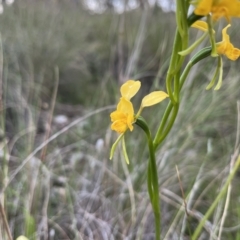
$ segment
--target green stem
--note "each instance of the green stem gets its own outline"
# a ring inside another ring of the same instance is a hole
[[[168,95],[169,93],[170,102],[167,108],[162,121],[161,122],[155,138],[154,141],[154,148],[155,150],[162,140],[163,141],[171,129],[177,115],[179,107],[179,94],[181,86],[180,71],[184,60],[184,56],[179,55],[178,53],[183,50],[187,48],[188,42],[187,23],[185,22],[181,22],[183,25],[184,30],[184,34],[181,35],[181,34],[177,28],[174,42],[173,51],[171,58],[169,67],[166,79],[166,84]],[[166,130],[162,136],[161,135],[164,129],[170,114],[172,111],[173,105],[174,107],[174,111],[173,111],[171,119]],[[174,77],[174,92],[172,89],[172,80]],[[183,7],[183,2],[179,5]],[[184,12],[185,8],[182,8],[183,13]]]
[[[218,57],[217,48],[216,50],[215,34],[213,28],[212,18],[208,13],[207,18],[208,27],[208,31],[210,38],[210,40],[212,48],[211,56],[214,57]]]
[[[152,139],[150,131],[147,124],[143,118],[139,117],[136,122],[137,125],[142,128],[146,135],[148,140],[149,155],[148,172],[148,178],[147,176],[148,184],[148,189],[149,195],[153,210],[155,219],[155,232],[156,240],[160,240],[161,228],[161,223],[160,204],[159,191],[158,176],[157,167],[154,148]]]
[[[151,181],[152,177],[151,168],[152,170],[151,161],[149,161],[148,164],[147,178],[148,190],[149,196],[152,204],[153,195],[153,191]]]
[[[154,149],[156,149],[166,137],[171,129],[176,118],[178,112],[179,106],[179,104],[175,106],[174,111],[167,127],[166,128],[165,127],[167,123],[167,119],[168,120],[173,108],[173,103],[170,101],[165,112],[162,120],[158,129],[155,137],[153,142],[154,146]],[[180,82],[179,91],[180,92],[185,81],[189,73],[192,66],[192,62],[190,60],[180,78]],[[165,128],[165,132],[164,129],[164,127]]]
[[[159,146],[160,142],[161,144],[160,140],[161,134],[163,131],[168,119],[173,107],[173,105],[171,101],[170,101],[166,109],[161,122],[155,137],[153,142],[154,146],[154,150],[155,149]]]
[[[158,129],[153,142],[154,147],[155,151],[157,147],[161,144],[168,134],[171,129],[176,118],[178,112],[179,104],[176,104],[175,107],[171,101],[170,101],[166,109],[161,122]],[[193,66],[201,60],[211,55],[211,47],[208,47],[203,49],[194,55],[185,68],[180,78],[179,92],[179,94],[181,90],[190,71]],[[170,120],[168,121],[170,115],[172,111],[172,110],[174,106],[174,111],[172,115]],[[166,126],[167,122],[168,124],[167,128]]]
[[[170,120],[168,122],[168,124],[166,128],[165,128],[163,133],[161,134],[157,144],[154,141],[154,147],[155,151],[156,149],[164,140],[167,136],[171,129],[174,123],[178,113],[179,108],[179,104],[177,104],[171,107],[171,112],[172,112]],[[168,117],[169,118],[169,114]]]
[[[179,99],[180,87],[180,71],[178,71],[175,76],[174,79],[174,96],[176,103],[179,103]]]
[[[181,37],[178,31],[178,29],[176,32],[173,49],[173,53],[171,57],[169,68],[167,73],[166,82],[167,91],[172,102],[175,104],[175,100],[173,95],[172,86],[172,81],[174,74],[174,73],[177,69],[176,70],[177,61],[179,58],[178,52],[181,51]]]
[[[180,0],[176,1],[176,7],[178,11],[176,11],[176,20],[178,29],[181,36],[182,38],[185,33],[185,31],[187,27],[187,20],[185,16],[186,14],[185,4],[185,0]]]

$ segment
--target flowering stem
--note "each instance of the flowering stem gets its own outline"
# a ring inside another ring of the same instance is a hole
[[[175,121],[178,111],[179,107],[179,103],[174,105],[171,100],[170,101],[165,111],[164,115],[160,124],[153,142],[154,147],[154,151],[160,145],[167,136],[171,129]],[[193,66],[194,65],[201,60],[211,55],[211,47],[207,47],[196,53],[188,63],[183,72],[180,78],[179,92],[180,92],[187,77],[190,71]],[[168,120],[173,109],[173,112],[169,121]],[[166,127],[166,125],[168,121],[168,125]]]
[[[175,104],[175,100],[173,95],[172,86],[172,80],[174,76],[174,72],[176,71],[177,61],[179,58],[178,52],[181,51],[181,37],[179,32],[177,30],[176,32],[173,49],[173,53],[171,57],[169,68],[167,73],[166,82],[167,91],[172,102]]]
[[[155,232],[156,240],[160,240],[161,226],[160,204],[159,192],[158,175],[156,161],[154,148],[151,134],[147,124],[143,118],[139,117],[136,121],[136,123],[145,133],[147,137],[148,141],[149,154],[148,171],[147,182],[148,180],[148,191],[153,210],[155,219]]]
[[[187,19],[185,17],[187,14],[187,8],[188,8],[185,4],[185,0],[179,0],[177,1],[176,1],[178,12],[177,10],[176,17],[177,26],[180,34],[182,38],[185,33],[188,26],[187,25]]]

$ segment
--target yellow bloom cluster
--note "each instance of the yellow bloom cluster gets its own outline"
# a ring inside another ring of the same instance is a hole
[[[196,8],[195,8],[194,12],[196,15],[205,16],[209,14],[211,14],[212,19],[216,22],[219,18],[224,17],[230,22],[230,17],[240,17],[240,1],[238,0],[197,0],[195,3]],[[230,42],[230,38],[228,34],[227,33],[227,29],[231,26],[229,23],[229,25],[225,27],[222,31],[222,41],[217,43],[216,42],[217,49],[217,53],[220,55],[224,55],[231,60],[235,61],[239,58],[240,54],[240,49],[234,47],[232,43]],[[196,21],[192,26],[197,28],[203,31],[208,31],[208,27],[209,27],[207,23],[202,21]],[[210,31],[211,33],[211,28]]]
[[[240,17],[240,1],[238,0],[198,0],[196,4],[195,3],[196,7],[194,13],[197,15],[204,16],[208,15],[210,12],[212,15],[212,17],[215,21],[222,17],[224,17],[229,21],[230,21],[230,17]]]
[[[120,89],[121,95],[121,97],[119,103],[118,103],[116,111],[112,112],[110,116],[112,122],[111,129],[121,134],[123,134],[128,128],[131,132],[133,129],[133,125],[136,120],[136,119],[140,114],[143,108],[146,107],[154,105],[160,102],[169,96],[164,92],[162,91],[156,91],[149,94],[142,99],[142,102],[139,110],[137,114],[135,116],[134,113],[134,109],[131,101],[130,101],[132,97],[136,95],[136,94],[139,90],[141,86],[141,85],[140,81],[128,80],[127,82],[122,85]]]
[[[228,24],[222,31],[222,41],[217,43],[216,42],[217,48],[217,53],[220,55],[224,55],[231,60],[235,61],[236,60],[237,60],[240,55],[240,49],[234,47],[232,43],[230,42],[230,38],[228,34],[227,33],[227,29],[232,25]],[[206,22],[201,21],[197,21],[191,26],[197,28],[200,30],[205,31],[209,30],[208,29],[208,26]]]

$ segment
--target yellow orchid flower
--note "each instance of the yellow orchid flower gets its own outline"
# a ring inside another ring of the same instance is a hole
[[[238,0],[198,0],[196,4],[195,3],[196,7],[194,11],[194,12],[196,15],[205,16],[211,13],[212,15],[213,20],[217,21],[219,18],[224,17],[229,21],[230,21],[230,17],[240,17],[240,1]]]
[[[127,82],[122,85],[120,89],[121,95],[122,96],[117,106],[117,110],[111,113],[110,117],[113,124],[111,125],[111,129],[119,133],[123,133],[128,129],[133,130],[133,124],[135,120],[134,117],[134,111],[133,106],[130,100],[139,90],[141,86],[141,85],[140,81],[128,80]]]
[[[134,111],[133,106],[130,100],[139,90],[141,86],[141,85],[140,81],[128,80],[127,82],[122,85],[120,91],[122,96],[117,106],[117,110],[111,113],[110,117],[112,122],[111,129],[119,133],[124,133],[128,128],[131,132],[133,129],[133,124],[138,116],[139,116],[141,112],[144,107],[148,107],[156,104],[168,97],[168,96],[169,95],[162,91],[156,91],[149,94],[142,99],[142,102],[139,110],[136,116],[134,115]]]
[[[232,43],[230,42],[230,38],[228,34],[227,33],[227,29],[232,25],[228,24],[222,31],[222,41],[217,43],[216,42],[217,49],[217,53],[220,55],[224,55],[231,60],[235,61],[236,60],[237,60],[240,55],[240,49],[234,47]],[[206,32],[208,27],[207,24],[205,22],[201,21],[197,21],[191,26]]]
[[[240,55],[240,49],[234,47],[232,43],[230,42],[230,38],[228,34],[227,33],[227,29],[232,25],[228,24],[222,31],[222,41],[218,43],[217,44],[217,50],[218,54],[226,55],[229,59],[234,61],[237,60]]]
[[[123,151],[127,164],[129,164],[129,160],[127,155],[125,142],[124,138],[124,134],[128,129],[133,132],[133,125],[143,109],[143,108],[151,106],[156,104],[162,101],[169,96],[168,94],[162,91],[155,91],[145,96],[142,100],[140,108],[136,115],[134,113],[133,103],[129,100],[140,90],[141,85],[140,81],[129,80],[120,87],[121,97],[116,110],[110,114],[110,117],[112,122],[111,129],[116,132],[120,134],[120,135],[112,146],[110,154],[110,159],[112,159],[115,149],[119,141],[122,140]]]

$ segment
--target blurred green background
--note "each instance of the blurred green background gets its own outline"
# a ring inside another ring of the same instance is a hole
[[[110,130],[110,114],[119,98],[119,86],[128,79],[139,79],[142,83],[141,92],[134,98],[134,104],[137,110],[142,97],[152,90],[160,89],[165,90],[165,79],[175,32],[175,15],[173,11],[166,12],[166,1],[161,5],[139,0],[132,8],[132,1],[116,1],[126,8],[121,12],[117,12],[113,1],[98,1],[97,9],[93,11],[86,6],[90,1],[17,0],[11,5],[3,4],[4,10],[0,17],[1,49],[1,92],[3,110],[1,114],[1,145],[0,158],[1,196],[13,238],[24,235],[31,239],[115,239],[154,239],[153,215],[147,193],[146,172],[148,153],[144,134],[135,126],[133,133],[126,133],[127,148],[131,164],[127,166],[119,148],[116,152],[113,161],[109,161],[109,151],[117,135]],[[189,239],[199,220],[217,196],[229,173],[231,159],[238,150],[240,113],[239,60],[233,63],[224,58],[224,83],[219,91],[205,90],[215,71],[216,59],[210,58],[203,61],[192,69],[182,93],[180,112],[176,122],[170,134],[158,151],[157,155],[162,211],[162,239]],[[227,219],[223,227],[222,239],[240,239],[239,176],[232,182]],[[216,239],[215,233],[218,231],[224,207],[227,202],[223,199],[202,232],[201,239]],[[168,100],[156,106],[144,110],[143,114],[153,132],[157,129]],[[237,20],[232,19],[231,41],[240,48],[237,28]],[[189,207],[192,211],[186,222],[184,218],[183,198],[180,184],[188,200]],[[194,29],[190,29],[190,43],[200,37],[201,33]],[[224,19],[216,27],[217,39],[221,40],[221,28],[227,24]],[[0,233],[3,239],[7,239],[5,228],[0,223]],[[207,39],[198,49],[210,45]],[[180,173],[181,183],[177,177],[176,164]],[[167,2],[172,8],[172,1]]]

